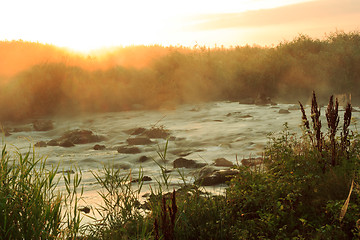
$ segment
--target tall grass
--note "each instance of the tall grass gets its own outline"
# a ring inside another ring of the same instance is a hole
[[[80,225],[81,219],[77,204],[81,198],[82,188],[79,195],[79,191],[81,180],[81,173],[76,173],[72,177],[69,172],[65,173],[59,173],[58,166],[52,167],[46,167],[46,158],[35,156],[35,149],[24,154],[17,152],[9,153],[5,144],[1,152],[0,169],[0,239],[7,239],[75,239],[81,230]],[[66,191],[61,193],[58,187],[62,176],[64,179]]]
[[[89,225],[87,230],[91,239],[144,239],[149,233],[149,226],[143,212],[140,207],[140,194],[143,182],[142,179],[142,173],[139,174],[138,184],[137,188],[132,187],[131,173],[123,174],[120,169],[108,168],[104,167],[100,172],[94,172],[93,174],[101,188],[99,195],[103,201],[102,205],[96,206],[100,218],[95,221],[95,224]]]
[[[56,188],[58,181],[56,177],[57,168],[53,168],[48,171],[45,167],[45,159],[35,157],[35,153],[31,154],[30,151],[24,155],[18,152],[12,157],[7,150],[5,145],[1,151],[0,174],[0,239],[56,239],[60,233],[60,229],[62,217],[62,199],[60,194],[57,194]]]

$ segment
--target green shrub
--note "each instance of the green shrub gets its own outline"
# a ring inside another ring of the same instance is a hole
[[[340,219],[340,213],[348,196],[352,180],[358,182],[358,171],[359,167],[357,135],[348,131],[351,115],[351,108],[349,104],[345,112],[343,130],[340,135],[336,137],[338,119],[337,112],[337,100],[335,106],[331,96],[327,111],[328,133],[322,133],[321,128],[320,111],[317,106],[316,98],[314,93],[312,107],[312,127],[307,119],[304,109],[301,104],[303,115],[303,135],[299,138],[294,134],[290,133],[286,125],[283,133],[278,137],[272,136],[266,151],[264,172],[255,172],[242,167],[239,175],[232,180],[230,186],[227,190],[227,201],[231,204],[228,208],[232,219],[235,224],[233,228],[236,233],[251,239],[265,238],[270,239],[282,239],[286,238],[305,239],[313,238],[318,239],[344,239],[355,238],[358,233],[357,222],[360,217],[359,206],[360,197],[356,191],[352,193],[350,202],[345,211],[345,219]]]

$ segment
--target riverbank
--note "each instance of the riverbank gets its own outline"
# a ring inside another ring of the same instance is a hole
[[[359,163],[358,155],[360,143],[358,134],[350,130],[351,109],[339,112],[334,105],[329,105],[327,112],[327,120],[319,117],[318,113],[309,114],[309,108],[305,112],[309,117],[303,114],[302,135],[297,135],[287,127],[281,133],[270,136],[266,149],[261,168],[237,165],[233,168],[235,172],[224,185],[225,193],[214,195],[201,186],[201,182],[188,181],[186,167],[171,172],[160,162],[166,162],[171,148],[166,144],[158,154],[156,166],[160,172],[152,184],[147,185],[145,171],[124,173],[123,169],[107,165],[97,171],[89,171],[95,180],[89,186],[97,186],[100,205],[82,205],[84,200],[82,186],[86,173],[75,167],[66,171],[56,168],[46,168],[47,162],[31,154],[14,154],[4,148],[1,163],[2,178],[1,199],[3,208],[1,216],[6,230],[12,229],[16,231],[1,231],[2,237],[27,238],[39,236],[46,238],[71,238],[85,234],[87,239],[161,239],[255,239],[262,238],[269,239],[290,237],[300,239],[314,238],[339,239],[357,238],[359,231],[357,223],[359,217],[359,196],[357,188]],[[335,122],[339,113],[341,119],[339,127],[342,134],[336,132],[338,127],[330,127],[329,132],[318,127],[319,120]],[[82,225],[79,220],[93,216],[93,212],[97,212],[97,221]],[[64,186],[59,186],[65,194],[59,195],[55,190],[57,176],[61,177]],[[176,185],[170,180],[176,171],[180,179]],[[339,138],[333,138],[331,133],[334,129]],[[38,216],[32,221],[26,221],[29,217]],[[146,186],[147,195],[143,196],[143,190]],[[313,101],[312,109],[318,109]],[[307,118],[311,124],[306,124]],[[296,117],[301,118],[299,112]]]

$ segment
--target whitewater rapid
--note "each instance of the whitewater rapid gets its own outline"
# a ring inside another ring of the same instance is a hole
[[[91,171],[97,171],[104,166],[113,166],[119,168],[126,174],[131,170],[133,175],[137,176],[139,169],[143,170],[145,175],[153,179],[145,184],[156,186],[161,172],[159,167],[152,159],[159,162],[158,151],[163,154],[167,139],[150,139],[155,143],[148,145],[138,145],[142,152],[134,154],[124,154],[117,151],[118,147],[126,145],[126,140],[131,136],[126,131],[130,129],[140,128],[162,127],[169,131],[171,137],[168,139],[167,162],[162,163],[166,169],[173,170],[172,162],[181,156],[211,166],[216,158],[224,158],[238,165],[242,158],[257,157],[262,156],[268,140],[268,133],[278,133],[284,129],[284,123],[287,123],[290,130],[300,133],[301,111],[294,105],[284,104],[261,106],[240,104],[236,102],[211,102],[209,103],[182,105],[173,110],[134,111],[88,114],[70,117],[60,117],[53,119],[54,129],[47,131],[33,131],[31,123],[10,126],[24,129],[24,131],[14,132],[9,136],[5,138],[8,150],[24,153],[32,149],[33,145],[41,140],[47,142],[55,138],[59,138],[66,131],[78,129],[91,130],[94,134],[104,136],[105,140],[99,143],[80,144],[68,148],[57,146],[35,147],[36,156],[47,157],[47,163],[49,167],[59,165],[59,169],[67,171],[73,169],[75,164],[82,170],[82,183],[84,187],[84,205],[92,205],[98,202],[99,197],[96,191],[100,190]],[[197,169],[182,169],[187,181],[192,182],[195,177]],[[172,171],[170,180],[174,186],[180,181],[177,171]],[[104,150],[94,150],[94,144],[106,145]],[[151,159],[145,162],[138,162],[143,155]],[[306,107],[307,114],[310,118],[309,107]],[[358,113],[354,112],[352,116],[357,117]],[[327,124],[323,119],[324,130]],[[322,113],[324,118],[325,112],[323,108]],[[145,186],[144,191],[149,190]]]

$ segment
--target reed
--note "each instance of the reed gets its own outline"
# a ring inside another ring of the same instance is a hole
[[[34,151],[28,151],[25,155],[17,151],[13,156],[8,152],[5,145],[2,149],[0,163],[0,239],[55,239],[59,236],[62,223],[62,195],[56,191],[58,180],[56,176],[58,167],[54,167],[49,170],[45,168],[46,159],[42,158],[36,158]]]
[[[95,207],[101,219],[95,219],[95,223],[86,226],[89,238],[92,239],[144,239],[149,232],[148,227],[149,229],[150,224],[145,217],[139,203],[141,189],[143,184],[143,174],[140,170],[139,177],[140,177],[136,183],[138,187],[133,187],[131,171],[130,173],[124,173],[119,169],[104,166],[104,168],[99,171],[92,173],[101,189],[98,193],[102,200],[102,203]]]

